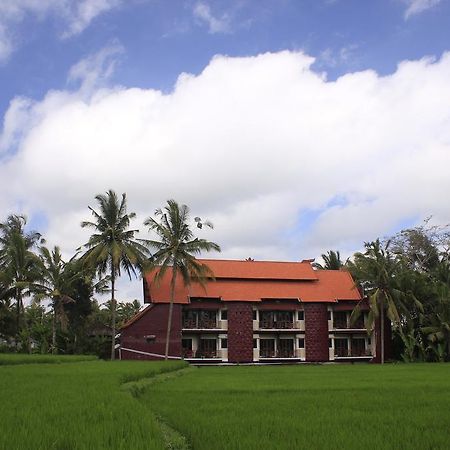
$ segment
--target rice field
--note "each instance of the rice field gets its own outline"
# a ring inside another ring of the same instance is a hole
[[[186,437],[194,449],[278,449],[450,449],[450,364],[400,364],[396,365],[361,365],[205,367],[186,375],[155,386],[147,391],[141,399],[153,408]]]
[[[0,421],[1,425],[0,442],[0,449],[11,450],[18,449],[22,450],[55,449],[61,450],[84,449],[165,449],[164,436],[151,408],[140,403],[126,390],[121,389],[121,384],[184,367],[184,362],[167,362],[147,363],[91,361],[77,362],[61,362],[60,357],[55,357],[56,364],[42,364],[4,365],[0,367]],[[27,355],[16,355],[18,359]]]
[[[108,362],[56,357],[45,361],[18,355],[9,358],[26,358],[20,365],[6,365],[4,356],[0,354],[0,399],[2,407],[0,411],[0,449],[138,449],[254,449],[450,449],[450,364],[360,365],[203,367],[187,370],[184,362]]]

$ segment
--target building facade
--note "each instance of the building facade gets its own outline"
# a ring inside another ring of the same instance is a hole
[[[348,271],[314,270],[310,260],[299,262],[241,261],[231,260],[199,260],[209,266],[216,280],[211,280],[203,287],[194,281],[188,288],[178,279],[175,289],[173,315],[169,347],[169,355],[174,358],[182,358],[194,363],[278,363],[344,361],[378,361],[380,339],[379,326],[368,334],[366,327],[368,308]],[[170,298],[170,281],[172,273],[169,269],[159,283],[154,282],[155,272],[148,273],[144,278],[144,302],[150,304],[121,329],[121,359],[159,359],[164,354]],[[350,321],[350,314],[358,302],[362,307],[363,313],[356,322]],[[389,338],[390,327],[386,326],[385,341]],[[385,346],[389,354],[389,345]]]

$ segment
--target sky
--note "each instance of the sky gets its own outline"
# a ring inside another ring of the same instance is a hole
[[[127,193],[129,211],[138,213],[134,226],[140,229],[139,238],[149,236],[142,222],[171,198],[190,206],[192,214],[214,222],[214,230],[199,230],[200,236],[220,243],[223,258],[279,260],[319,259],[326,250],[339,250],[344,258],[363,248],[363,243],[421,223],[431,215],[434,223],[450,223],[450,0],[169,0],[0,0],[0,220],[12,213],[27,214],[30,227],[43,233],[49,246],[59,245],[68,258],[90,235],[79,223],[90,218],[88,206],[96,207],[95,195],[111,189]],[[142,298],[140,281],[120,281],[118,299]]]

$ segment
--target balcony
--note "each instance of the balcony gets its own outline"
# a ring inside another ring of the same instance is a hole
[[[194,311],[190,310],[183,312],[182,323],[182,328],[191,330],[198,329],[218,329],[217,319],[216,311]]]
[[[346,358],[367,357],[373,357],[372,353],[369,349],[365,350],[357,350],[339,349],[335,349],[335,357],[342,358]]]
[[[260,311],[259,329],[281,329],[286,330],[295,328],[294,321],[294,316],[293,312],[289,311]]]
[[[267,351],[260,350],[260,358],[275,358],[282,359],[295,358],[295,354],[293,350],[289,350]]]
[[[333,319],[333,328],[341,330],[352,329],[365,329],[364,317],[359,317],[353,324],[350,320],[350,314],[343,312],[334,312]]]
[[[294,328],[294,323],[293,321],[285,320],[263,320],[259,322],[259,328],[262,329],[290,329]]]

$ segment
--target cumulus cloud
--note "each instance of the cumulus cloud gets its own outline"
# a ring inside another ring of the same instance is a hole
[[[421,13],[429,9],[434,7],[442,1],[440,0],[403,0],[407,4],[407,8],[404,14],[405,20],[409,19],[410,17]]]
[[[5,62],[19,44],[15,31],[18,25],[27,17],[33,17],[37,20],[43,20],[50,16],[58,17],[63,26],[62,38],[68,38],[81,33],[89,26],[93,19],[101,14],[117,7],[122,3],[122,0],[15,0],[13,1],[0,1],[0,62]]]
[[[230,32],[230,17],[226,13],[219,17],[214,16],[209,5],[204,2],[197,2],[194,7],[193,12],[194,16],[199,22],[208,26],[209,33],[213,34],[218,33],[226,33]]]
[[[36,210],[48,216],[48,228],[45,233],[49,243],[58,243],[69,254],[88,237],[78,224],[89,217],[87,205],[95,206],[94,195],[111,188],[128,194],[130,210],[138,212],[137,225],[146,236],[141,223],[170,197],[191,206],[193,214],[214,221],[215,230],[202,230],[202,235],[221,243],[224,257],[298,260],[317,256],[331,248],[340,250],[343,257],[360,248],[363,241],[385,235],[407,219],[414,218],[419,221],[432,213],[439,222],[450,222],[448,166],[450,162],[450,54],[444,54],[439,60],[427,59],[401,62],[395,72],[385,77],[371,71],[349,73],[332,82],[312,70],[313,58],[302,53],[285,51],[238,58],[216,56],[199,75],[181,74],[171,93],[121,86],[107,87],[94,83],[92,89],[50,91],[42,100],[15,98],[6,114],[0,141],[4,156],[0,165],[3,212],[19,206],[32,217]],[[71,70],[71,77],[89,79],[89,73],[99,74],[98,66],[109,67],[113,54],[107,49],[101,54],[92,56]]]

